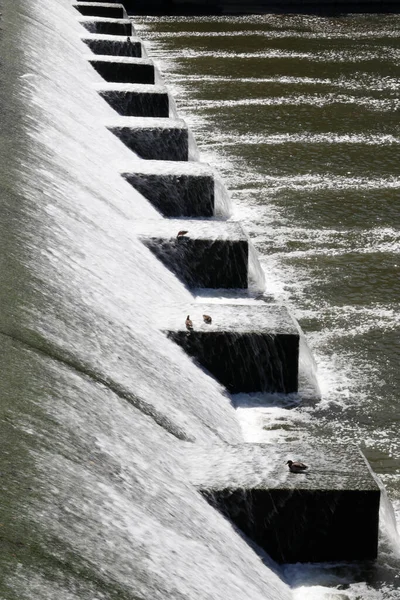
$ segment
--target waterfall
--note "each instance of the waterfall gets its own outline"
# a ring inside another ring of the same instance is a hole
[[[182,456],[189,445],[235,442],[242,438],[235,413],[223,389],[157,328],[167,304],[193,302],[192,295],[135,236],[134,225],[142,219],[162,219],[159,213],[119,175],[130,166],[133,154],[104,124],[116,117],[113,109],[94,91],[103,81],[86,59],[88,48],[79,38],[85,34],[70,0],[16,0],[5,5],[3,16],[0,108],[2,115],[2,141],[0,154],[1,217],[0,222],[0,365],[0,427],[2,443],[0,466],[2,488],[0,508],[2,577],[0,596],[10,599],[175,599],[289,600],[291,592],[282,580],[189,483]]]

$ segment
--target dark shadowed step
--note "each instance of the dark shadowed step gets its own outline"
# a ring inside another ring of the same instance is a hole
[[[118,137],[134,152],[140,157],[147,160],[182,161],[188,161],[190,157],[189,152],[189,131],[185,121],[178,119],[167,119],[123,117],[107,127]]]
[[[260,546],[275,560],[280,563],[343,561],[355,561],[377,558],[380,490],[364,457],[355,446],[324,446],[319,448],[306,446],[287,447],[256,444],[242,444],[233,446],[192,448],[188,455],[188,464],[192,481],[210,503],[227,516],[239,529]],[[289,460],[299,460],[310,466],[306,473],[291,473],[285,463]]]
[[[72,5],[83,15],[86,16],[90,16],[110,18],[122,19],[127,17],[123,4],[100,2],[78,2]]]
[[[165,329],[173,340],[180,345],[232,393],[249,392],[273,392],[286,393],[297,392],[298,386],[299,342],[299,327],[289,313],[286,307],[266,304],[253,305],[206,304],[198,303],[186,309],[193,323],[193,330],[189,332],[185,326],[186,310],[172,311],[166,318]],[[212,316],[212,323],[208,324],[203,321],[203,314]]]
[[[141,58],[143,54],[142,43],[139,38],[122,36],[117,36],[102,34],[89,34],[82,37],[83,41],[90,49],[94,54],[99,55],[122,56]]]
[[[125,36],[130,36],[134,34],[132,23],[129,19],[111,19],[99,17],[87,17],[78,21],[91,33],[98,34],[103,34]]]
[[[214,170],[206,164],[198,163],[187,163],[167,161],[145,161],[141,163],[137,162],[129,173],[123,174],[127,181],[153,204],[165,217],[210,217],[214,215],[215,205],[215,177]]]
[[[153,62],[148,59],[125,57],[102,56],[94,58],[89,57],[89,61],[99,74],[108,82],[124,83],[143,84],[155,84],[155,70]]]
[[[217,221],[161,220],[139,223],[137,232],[145,245],[174,273],[188,286],[194,288],[248,288],[248,240],[239,223]],[[185,236],[177,237],[179,231],[188,231]]]
[[[112,107],[118,114],[125,116],[152,117],[169,117],[169,96],[165,87],[153,85],[127,84],[108,83],[98,88],[99,93]]]

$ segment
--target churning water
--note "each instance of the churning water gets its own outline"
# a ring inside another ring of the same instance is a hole
[[[213,163],[223,175],[234,198],[235,216],[243,221],[254,242],[264,265],[267,293],[288,305],[301,324],[318,365],[321,400],[313,405],[297,405],[298,399],[239,397],[236,403],[247,441],[332,440],[360,445],[386,487],[396,513],[388,501],[382,502],[380,556],[376,564],[351,568],[347,565],[289,567],[285,570],[298,599],[400,599],[399,539],[395,525],[395,513],[400,519],[400,338],[400,181],[398,168],[400,136],[399,103],[400,20],[398,16],[364,15],[331,18],[279,15],[220,18],[135,18],[139,35],[147,42],[148,51],[157,62],[175,96],[179,112],[192,127],[203,160]]]

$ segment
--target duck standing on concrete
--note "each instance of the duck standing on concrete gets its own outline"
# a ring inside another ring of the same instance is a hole
[[[203,315],[203,319],[206,324],[211,324],[212,322],[212,317],[208,315]]]
[[[289,470],[293,473],[303,473],[309,468],[304,463],[296,461],[288,460],[286,464],[289,466]]]
[[[188,331],[192,331],[193,329],[193,324],[192,320],[191,320],[189,315],[188,315],[185,322],[186,327]]]

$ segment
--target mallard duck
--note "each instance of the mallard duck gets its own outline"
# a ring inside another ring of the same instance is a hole
[[[212,317],[208,315],[203,315],[203,319],[206,324],[211,324],[212,322]]]
[[[185,322],[186,327],[189,331],[193,330],[193,324],[192,320],[191,320],[189,315],[188,315]]]
[[[296,461],[288,460],[286,464],[289,466],[289,470],[294,473],[301,473],[305,471],[309,467],[304,464],[304,463]]]
[[[183,230],[182,230],[178,232],[177,237],[178,238],[184,237],[188,232],[189,231]]]

